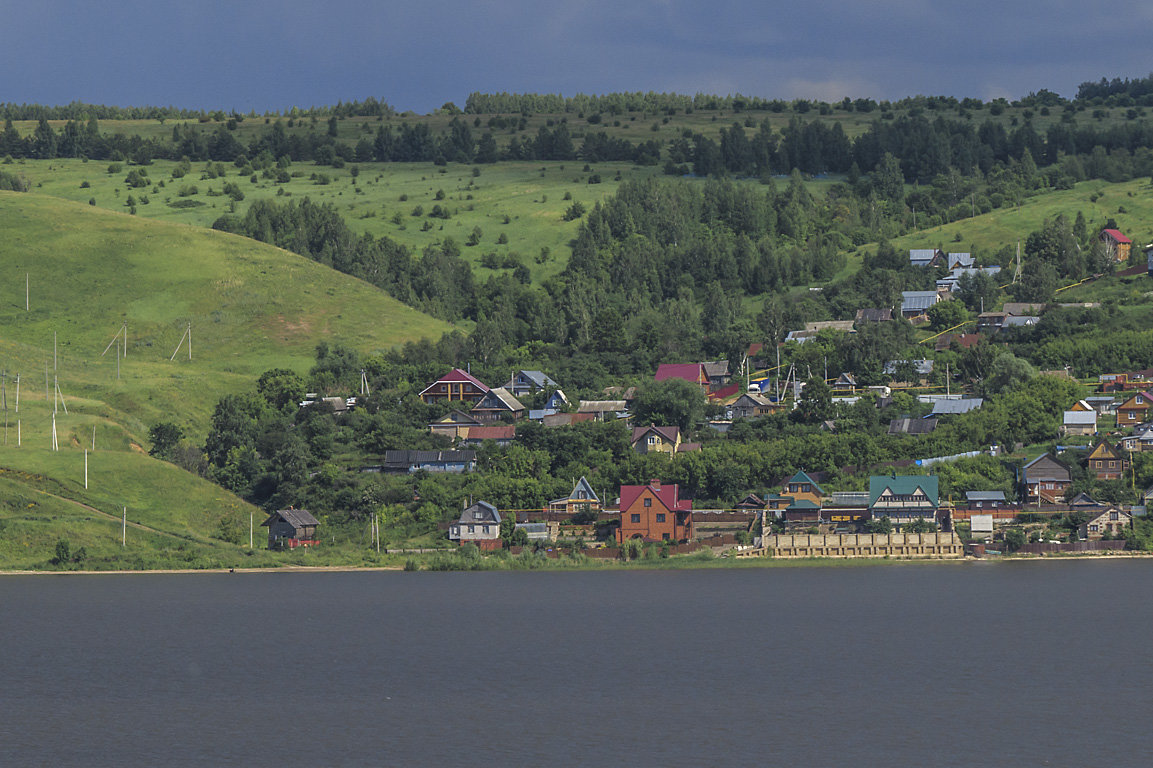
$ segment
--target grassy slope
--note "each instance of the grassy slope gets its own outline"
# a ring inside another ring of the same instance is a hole
[[[8,424],[0,448],[4,518],[12,526],[13,499],[39,488],[113,513],[127,505],[133,519],[186,540],[193,547],[222,547],[209,541],[224,515],[235,515],[246,528],[250,507],[221,488],[143,454],[149,426],[159,420],[172,420],[201,436],[215,403],[223,393],[248,390],[262,371],[278,366],[304,371],[311,365],[316,342],[328,338],[367,352],[443,332],[449,326],[404,306],[370,286],[292,254],[242,238],[180,225],[147,221],[34,194],[0,193],[0,259],[5,276],[0,288],[0,366],[7,372]],[[50,451],[52,408],[45,389],[45,368],[52,366],[54,332],[58,340],[58,375],[69,414],[57,413],[59,452]],[[129,330],[128,354],[117,380],[115,354],[100,354],[125,319]],[[24,520],[19,526],[30,536],[30,557],[45,559],[46,540],[30,533],[37,525]],[[183,348],[175,361],[168,360],[190,320],[193,328],[193,361]],[[91,448],[95,428],[96,451],[90,458],[89,489],[84,490],[83,448]],[[80,522],[82,541],[108,521]],[[31,279],[31,311],[24,310],[24,274]],[[15,374],[20,374],[19,414],[15,409]],[[0,549],[0,563],[10,562],[11,549]],[[22,445],[17,447],[17,419]]]

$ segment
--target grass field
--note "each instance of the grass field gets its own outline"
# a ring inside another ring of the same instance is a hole
[[[4,371],[5,425],[0,450],[3,539],[18,529],[31,558],[43,558],[48,537],[24,510],[34,503],[56,510],[56,502],[38,492],[45,491],[113,513],[127,505],[134,520],[156,530],[166,546],[183,545],[189,557],[237,549],[212,539],[224,515],[240,516],[247,531],[249,506],[221,488],[146,455],[148,428],[159,420],[177,422],[192,436],[202,436],[215,403],[225,393],[249,390],[261,372],[278,366],[304,372],[313,364],[315,345],[322,340],[338,341],[366,353],[423,337],[436,338],[450,326],[405,306],[371,286],[293,254],[242,238],[184,225],[150,221],[41,195],[0,192],[0,367]],[[57,511],[75,528],[79,545],[110,524],[70,504]],[[115,348],[101,354],[126,321],[128,330],[127,355],[117,363]],[[64,400],[55,416],[59,451],[50,451],[56,381]],[[169,360],[191,322],[193,359],[188,359],[187,343]],[[83,450],[92,444],[87,491],[84,487]],[[0,564],[14,551],[7,542],[0,551]],[[28,280],[28,310],[25,306],[25,275]]]

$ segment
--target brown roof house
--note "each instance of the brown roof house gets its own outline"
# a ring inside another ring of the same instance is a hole
[[[642,454],[657,452],[675,454],[682,444],[679,428],[674,426],[655,426],[634,427],[631,441],[631,445],[634,450]]]
[[[316,529],[320,523],[307,510],[289,508],[273,512],[261,525],[268,528],[268,549],[291,549],[314,546],[320,542],[316,538]]]
[[[489,422],[501,419],[519,419],[525,415],[526,409],[509,391],[502,387],[498,387],[489,390],[475,406],[470,410],[470,414],[481,422]]]
[[[426,403],[449,401],[479,402],[489,390],[488,386],[484,384],[467,372],[458,368],[455,368],[446,374],[420,392],[419,396]]]

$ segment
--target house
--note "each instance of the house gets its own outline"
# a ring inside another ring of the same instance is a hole
[[[1129,512],[1118,509],[1114,507],[1110,507],[1082,524],[1079,529],[1080,538],[1090,540],[1099,540],[1108,536],[1112,538],[1118,538],[1126,528],[1132,528],[1132,516]]]
[[[979,409],[983,404],[983,398],[974,398],[942,399],[937,399],[933,401],[933,409],[930,416],[953,415],[966,413],[970,411]]]
[[[549,501],[549,512],[572,514],[580,512],[590,512],[599,513],[602,509],[601,501],[584,476],[577,482],[568,496]]]
[[[413,473],[419,471],[446,473],[461,473],[475,469],[476,452],[472,450],[448,451],[404,450],[387,450],[385,454],[385,459],[382,469],[388,473]]]
[[[991,514],[975,514],[970,517],[970,535],[972,539],[980,541],[986,541],[991,540],[994,532],[994,516]]]
[[[910,263],[912,266],[927,267],[937,266],[942,262],[944,255],[939,249],[910,249],[909,254]]]
[[[673,454],[699,448],[699,444],[691,443],[682,443],[679,427],[653,425],[645,427],[635,427],[632,434],[631,445],[634,451],[643,454],[657,452]]]
[[[754,511],[766,509],[766,503],[756,493],[748,493],[741,501],[736,503],[734,509],[745,511]]]
[[[501,549],[502,543],[500,530],[501,516],[495,506],[485,501],[479,501],[464,509],[457,521],[453,522],[449,528],[449,539],[461,545],[472,543],[478,546],[481,550],[490,551]]]
[[[1078,402],[1084,402],[1091,406],[1100,415],[1106,415],[1115,414],[1117,404],[1114,398],[1109,396],[1089,396]]]
[[[1131,427],[1146,421],[1150,407],[1153,402],[1153,394],[1147,391],[1142,391],[1134,395],[1117,407],[1117,427]]]
[[[515,399],[509,391],[501,386],[489,390],[471,410],[470,413],[481,422],[492,422],[500,419],[513,420],[523,417],[526,411],[525,406]]]
[[[928,309],[940,300],[939,292],[935,291],[902,291],[902,297],[901,314],[907,319],[913,319],[927,316]]]
[[[982,340],[982,335],[978,333],[963,333],[957,334],[948,333],[940,335],[934,344],[935,351],[939,352],[947,350],[951,348],[954,342],[962,349],[969,349],[975,347]]]
[[[962,252],[956,253],[948,253],[946,257],[946,268],[951,271],[958,269],[969,269],[975,267],[975,260],[970,253]]]
[[[1106,441],[1100,441],[1090,454],[1087,460],[1087,469],[1096,476],[1097,480],[1118,480],[1123,478],[1123,473],[1129,469],[1129,459],[1115,447]]]
[[[969,509],[997,509],[1006,506],[1007,502],[1003,491],[966,491],[966,504]]]
[[[1040,315],[1047,306],[1043,303],[1013,302],[1005,302],[1002,307],[1002,311],[1008,315],[1015,316],[1029,316]]]
[[[1085,492],[1082,492],[1067,501],[1068,506],[1077,511],[1094,511],[1104,509],[1106,505],[1094,499]]]
[[[719,361],[711,361],[701,363],[704,374],[707,379],[710,390],[715,390],[724,386],[730,380],[729,363],[726,359]]]
[[[561,411],[569,402],[563,390],[558,389],[550,394],[544,405],[545,410]]]
[[[751,419],[771,413],[778,405],[762,395],[751,393],[745,393],[734,402],[731,407],[732,419]]]
[[[420,398],[426,403],[450,401],[458,401],[478,403],[490,389],[469,373],[458,368],[454,369],[431,384],[419,393]]]
[[[307,510],[288,508],[271,513],[261,525],[268,528],[268,548],[272,550],[314,546],[320,543],[315,534],[319,521]]]
[[[1116,229],[1103,229],[1099,235],[1099,239],[1104,245],[1106,251],[1115,262],[1125,261],[1129,258],[1132,245],[1132,241]]]
[[[1068,410],[1063,412],[1063,419],[1061,430],[1061,435],[1094,435],[1097,430],[1097,412],[1091,409],[1087,411],[1075,410]]]
[[[704,366],[700,363],[691,363],[687,364],[660,364],[654,378],[658,382],[670,379],[681,379],[696,384],[707,391],[709,384],[709,379],[705,372]]]
[[[828,330],[846,333],[855,333],[854,321],[814,321],[806,323],[804,330],[810,332],[818,333],[823,330]]]
[[[1077,401],[1071,406],[1069,410],[1074,411],[1086,411],[1095,410],[1086,400],[1082,399]]]
[[[931,433],[938,426],[938,419],[934,418],[900,418],[890,420],[888,431],[889,435],[904,434],[920,435]]]
[[[528,395],[547,388],[555,388],[559,385],[548,376],[540,371],[519,370],[513,373],[508,381],[502,387],[516,397]]]
[[[1031,327],[1037,325],[1040,321],[1040,317],[1035,315],[1011,315],[1006,317],[1001,327],[1002,329],[1011,328],[1016,328]]]
[[[977,321],[977,330],[982,333],[992,333],[1000,330],[1009,316],[1008,312],[996,312],[991,311],[978,314]]]
[[[861,522],[867,518],[869,494],[865,492],[857,492],[833,492],[830,497],[823,502],[822,514],[830,522],[834,524],[853,523]]]
[[[469,427],[481,426],[481,422],[472,416],[459,410],[454,409],[447,414],[429,423],[428,428],[434,434],[445,436],[455,441],[466,436]]]
[[[831,388],[834,393],[845,393],[854,394],[857,387],[858,386],[854,376],[850,373],[842,372],[833,384]]]
[[[640,539],[646,541],[680,541],[691,539],[693,535],[692,502],[679,496],[679,487],[675,484],[663,486],[659,480],[653,480],[647,485],[625,485],[620,488],[620,524],[615,534],[618,544],[630,539]]]
[[[892,320],[892,308],[887,308],[883,309],[877,308],[864,308],[857,311],[855,317],[854,324],[858,327],[865,323],[882,322],[886,322]]]
[[[499,425],[485,425],[470,427],[465,430],[465,434],[461,439],[461,445],[474,446],[479,446],[487,440],[491,440],[501,447],[508,447],[515,441],[516,433],[516,426],[512,424],[501,424]]]
[[[1045,453],[1024,465],[1022,472],[1022,481],[1025,487],[1027,498],[1038,503],[1056,503],[1058,499],[1062,498],[1072,481],[1069,468],[1047,453]]]
[[[823,489],[803,470],[801,470],[783,483],[782,495],[792,498],[794,502],[805,501],[811,502],[819,507],[824,495]]]
[[[895,475],[871,476],[869,492],[869,510],[871,518],[876,519],[887,516],[896,524],[908,523],[920,519],[935,522],[939,503],[939,480],[936,475],[918,476],[899,476]]]

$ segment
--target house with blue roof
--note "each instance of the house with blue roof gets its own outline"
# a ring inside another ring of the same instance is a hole
[[[599,513],[602,509],[601,501],[586,478],[582,476],[567,496],[549,501],[549,511],[570,514],[574,514],[582,511]]]
[[[540,371],[520,370],[513,373],[509,380],[502,386],[516,397],[527,395],[550,387],[555,388],[559,386],[552,378]]]

